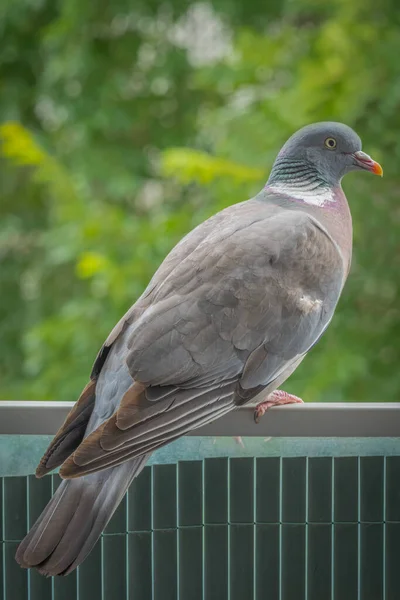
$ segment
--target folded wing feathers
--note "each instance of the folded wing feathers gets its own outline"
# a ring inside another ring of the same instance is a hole
[[[60,472],[61,476],[66,479],[78,477],[107,468],[116,466],[130,459],[146,455],[168,443],[168,444],[184,435],[190,431],[206,424],[222,416],[228,412],[233,408],[233,404],[228,403],[218,408],[215,412],[209,413],[201,418],[197,418],[194,422],[190,421],[175,430],[174,435],[169,431],[167,435],[159,435],[146,444],[128,446],[118,451],[109,452],[101,458],[83,466],[78,465],[72,460],[73,456],[65,462]]]
[[[142,454],[170,442],[173,438],[178,437],[214,419],[234,407],[234,398],[235,382],[230,382],[224,386],[215,387],[210,390],[203,390],[202,394],[194,397],[189,395],[189,390],[181,391],[185,399],[180,399],[178,393],[172,405],[170,399],[168,409],[163,412],[160,406],[155,406],[153,418],[133,424],[132,428],[121,430],[118,426],[118,412],[114,415],[89,436],[84,441],[75,452],[64,464],[61,470],[62,477],[68,477],[93,471]],[[162,400],[163,404],[169,400]]]
[[[95,396],[96,380],[91,380],[84,389],[80,397],[69,413],[64,423],[51,442],[40,462],[36,471],[36,477],[40,478],[50,471],[62,464],[73,451],[78,447],[84,436],[87,424],[94,407],[95,401]]]

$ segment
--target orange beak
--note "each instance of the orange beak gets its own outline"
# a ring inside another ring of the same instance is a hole
[[[375,174],[383,177],[383,170],[380,164],[372,159],[369,155],[361,151],[359,151],[352,154],[358,166]]]

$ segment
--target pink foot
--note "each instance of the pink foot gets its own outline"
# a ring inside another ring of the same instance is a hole
[[[254,414],[254,419],[257,424],[260,419],[270,407],[274,406],[281,405],[296,403],[303,403],[302,399],[294,395],[288,393],[282,390],[276,390],[269,395],[266,400],[257,405]]]

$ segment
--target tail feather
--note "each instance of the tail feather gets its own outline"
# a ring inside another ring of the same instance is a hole
[[[24,568],[36,567],[43,575],[66,575],[75,569],[87,557],[118,506],[131,482],[142,470],[150,455],[147,454],[117,466],[76,479],[63,481],[34,525],[17,549],[16,560]]]

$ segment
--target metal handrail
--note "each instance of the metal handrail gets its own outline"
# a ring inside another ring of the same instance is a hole
[[[400,437],[400,403],[306,403],[272,407],[257,425],[253,421],[254,408],[241,408],[231,412],[217,420],[193,431],[188,435],[199,436],[227,436],[300,437]],[[63,422],[74,403],[57,401],[0,401],[0,434],[39,435],[53,435]]]

